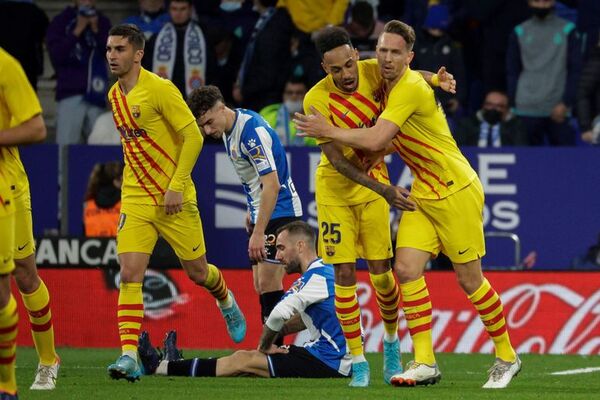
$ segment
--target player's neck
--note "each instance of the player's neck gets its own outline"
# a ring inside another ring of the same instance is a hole
[[[404,68],[401,72],[395,79],[391,80],[387,80],[387,88],[388,88],[387,92],[389,93],[402,78],[407,72],[409,68],[405,67]]]
[[[140,64],[134,64],[134,66],[125,74],[118,79],[120,88],[125,96],[134,88],[138,81],[141,70]]]
[[[225,134],[229,134],[233,128],[235,122],[236,116],[236,112],[233,110],[227,107],[225,111],[226,113],[226,120],[227,124],[225,132]]]
[[[301,274],[304,274],[311,264],[318,259],[318,256],[313,252],[312,252],[308,254],[302,254],[300,255],[301,261]]]

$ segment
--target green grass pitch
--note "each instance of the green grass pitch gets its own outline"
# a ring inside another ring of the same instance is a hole
[[[585,368],[600,368],[600,356],[588,356],[522,355],[523,369],[507,390],[484,390],[480,388],[486,379],[486,372],[493,361],[492,355],[438,354],[438,360],[442,373],[442,381],[435,386],[410,388],[396,388],[385,385],[382,379],[382,354],[367,354],[371,367],[371,387],[362,389],[347,387],[348,379],[311,380],[305,379],[217,378],[179,378],[148,376],[133,384],[123,381],[113,381],[106,375],[106,366],[115,360],[119,350],[59,348],[62,362],[56,391],[48,392],[29,391],[37,362],[37,356],[32,348],[19,348],[17,355],[17,375],[20,399],[61,399],[78,400],[104,399],[115,400],[190,399],[198,400],[215,399],[223,400],[238,399],[332,400],[337,399],[440,399],[444,400],[461,399],[570,399],[600,399],[600,371],[570,375],[551,375],[552,372]],[[201,356],[205,357],[223,355],[229,352],[205,352],[186,350],[183,354],[187,357]],[[403,355],[404,362],[410,359],[410,355]]]

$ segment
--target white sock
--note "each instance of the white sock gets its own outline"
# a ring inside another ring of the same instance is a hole
[[[168,375],[168,364],[169,362],[165,360],[162,360],[159,364],[155,372],[156,375],[164,375],[164,376]]]
[[[137,362],[137,351],[133,351],[129,350],[128,351],[124,351],[122,355],[126,355],[130,357]]]
[[[233,297],[232,297],[230,292],[229,292],[225,300],[221,301],[218,302],[220,308],[222,309],[226,309],[232,307],[233,303]]]
[[[392,343],[398,340],[398,336],[397,331],[392,334],[388,334],[387,332],[384,332],[384,335],[383,340],[388,343]]]
[[[362,354],[355,356],[353,354],[352,359],[352,363],[366,362],[366,357],[365,359],[364,354]]]

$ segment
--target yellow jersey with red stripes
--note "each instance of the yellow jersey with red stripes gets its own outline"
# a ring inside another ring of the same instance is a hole
[[[381,80],[377,60],[363,60],[358,62],[358,86],[356,91],[352,93],[345,93],[336,87],[333,78],[329,75],[316,84],[306,95],[304,101],[305,113],[310,113],[310,107],[313,106],[330,121],[332,125],[345,128],[370,127],[374,124],[382,110],[380,100],[377,95]],[[338,206],[343,206],[361,204],[375,200],[380,197],[376,193],[340,174],[329,161],[323,152],[316,173],[316,199],[319,204]],[[369,173],[372,178],[384,183],[389,183],[389,177],[386,164],[382,162],[372,168]],[[361,160],[364,156],[363,152],[343,145],[343,155],[356,165],[361,165]],[[330,139],[318,139],[319,144],[326,143]]]
[[[380,117],[393,123],[398,126],[399,130],[392,143],[399,155],[410,169],[415,179],[412,186],[411,195],[417,198],[428,199],[439,199],[444,198],[466,186],[476,178],[476,173],[459,149],[451,134],[445,115],[440,104],[436,101],[433,90],[418,72],[407,69],[396,85],[391,90],[387,99],[387,104]]]
[[[172,82],[142,68],[136,85],[127,95],[123,94],[118,82],[113,85],[108,95],[117,129],[120,133],[125,165],[123,174],[122,197],[122,204],[130,203],[163,206],[164,195],[169,186],[176,169],[184,138],[178,132],[190,124],[195,123],[195,119],[179,91]],[[195,188],[190,176],[186,180],[183,194],[184,202],[197,202]]]
[[[42,110],[39,101],[33,88],[29,82],[19,62],[0,47],[0,130],[4,130],[21,124],[40,114]],[[18,148],[14,146],[0,146],[0,169],[13,192],[15,198],[26,192],[29,193],[29,185],[26,172],[21,161]]]

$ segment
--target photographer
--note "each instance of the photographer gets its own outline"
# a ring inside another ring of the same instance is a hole
[[[57,128],[57,143],[61,145],[84,143],[91,130],[96,119],[104,110],[108,84],[108,75],[104,55],[110,24],[110,20],[95,8],[95,0],[75,0],[73,6],[68,6],[50,22],[47,33],[47,45],[52,63],[56,72]]]

